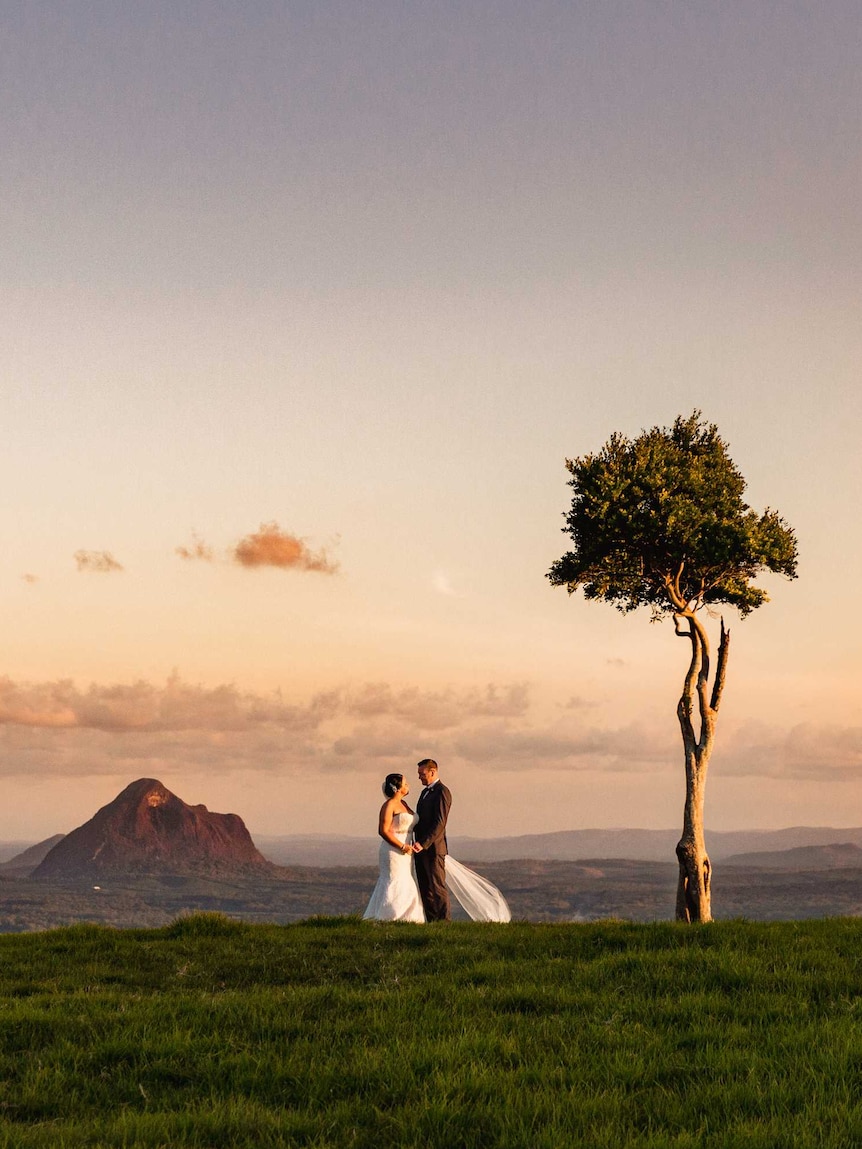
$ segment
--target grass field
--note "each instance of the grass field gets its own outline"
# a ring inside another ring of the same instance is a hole
[[[117,931],[91,926],[0,937],[0,1146],[16,1149],[92,1146],[215,1146],[494,1147],[840,1147],[862,1145],[862,921],[854,919],[764,924],[734,922],[694,928],[663,924],[385,926],[348,919],[321,919],[290,926],[252,926],[201,915],[160,930]]]

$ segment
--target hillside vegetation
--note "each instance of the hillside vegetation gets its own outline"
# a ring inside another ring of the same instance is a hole
[[[669,924],[383,926],[349,919],[318,919],[287,926],[250,925],[202,914],[158,930],[117,931],[94,925],[0,937],[0,1146],[11,1149],[111,1146],[339,1146],[453,1149],[463,1146],[536,1147],[846,1147],[862,1140],[862,921],[841,920],[761,924],[729,922],[694,928]]]

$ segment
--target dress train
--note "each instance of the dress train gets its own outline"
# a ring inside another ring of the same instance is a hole
[[[445,861],[446,885],[472,920],[487,922],[510,922],[511,912],[501,892],[489,881],[456,860],[451,855],[447,855]]]

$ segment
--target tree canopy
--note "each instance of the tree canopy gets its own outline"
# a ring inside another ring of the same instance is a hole
[[[653,428],[632,439],[615,432],[599,452],[566,462],[574,495],[563,530],[571,536],[575,547],[554,563],[547,575],[553,586],[566,585],[570,593],[581,587],[586,598],[607,601],[625,613],[647,604],[656,615],[698,610],[703,605],[724,603],[736,607],[744,617],[769,599],[767,593],[752,582],[763,569],[796,578],[797,546],[794,532],[778,513],[768,508],[760,516],[742,500],[746,485],[715,425],[705,422],[697,410],[686,418],[678,417],[671,428]]]

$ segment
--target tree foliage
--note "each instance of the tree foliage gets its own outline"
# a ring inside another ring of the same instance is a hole
[[[653,428],[632,439],[616,432],[599,452],[566,462],[574,495],[564,531],[570,535],[575,547],[554,563],[547,576],[554,586],[566,585],[570,593],[581,587],[586,598],[608,601],[624,613],[647,604],[656,615],[696,610],[707,604],[730,604],[746,615],[769,599],[767,593],[752,582],[763,569],[796,578],[797,546],[794,532],[778,513],[768,508],[760,516],[743,501],[745,483],[715,425],[704,422],[696,409],[688,418],[678,417],[671,428]]]

